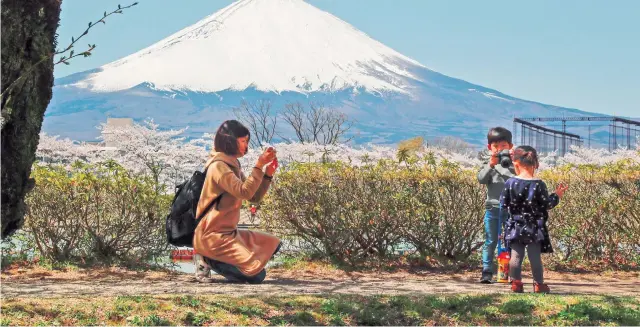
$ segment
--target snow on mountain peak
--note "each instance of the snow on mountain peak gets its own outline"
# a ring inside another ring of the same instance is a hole
[[[262,91],[294,91],[299,92],[334,91],[346,88],[361,87],[370,92],[383,92],[387,91],[411,94],[411,82],[419,79],[411,73],[412,69],[424,66],[376,41],[342,20],[301,0],[240,0],[151,46],[102,67],[73,85],[99,92],[110,92],[128,89],[146,82],[161,90],[187,90],[199,92],[215,92],[228,89],[241,90],[252,87]]]

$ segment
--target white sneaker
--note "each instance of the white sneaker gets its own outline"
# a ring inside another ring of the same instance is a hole
[[[198,254],[194,254],[193,258],[195,269],[196,267],[195,274],[195,278],[197,282],[204,283],[210,283],[214,281],[211,277],[211,267],[204,261],[204,257]]]

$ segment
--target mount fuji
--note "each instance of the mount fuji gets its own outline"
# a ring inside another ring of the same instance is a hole
[[[392,143],[414,136],[435,137],[449,135],[460,137],[473,144],[483,144],[488,127],[499,125],[510,127],[514,116],[601,116],[592,113],[518,99],[494,90],[447,76],[430,69],[375,40],[340,19],[301,0],[240,0],[145,49],[98,68],[57,79],[53,90],[54,94],[45,116],[43,130],[48,133],[78,140],[91,140],[98,136],[96,126],[108,117],[130,117],[139,122],[151,116],[162,128],[182,128],[189,125],[188,134],[195,136],[214,131],[222,120],[234,117],[232,109],[244,101],[270,100],[274,108],[282,108],[286,103],[314,101],[343,112],[356,121],[353,130],[356,143]]]

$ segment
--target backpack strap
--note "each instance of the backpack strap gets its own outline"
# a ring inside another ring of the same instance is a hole
[[[212,207],[220,201],[225,192],[222,192],[215,198],[210,202],[198,218],[197,216],[196,219],[197,221],[201,220],[209,211]],[[205,177],[205,184],[207,180],[206,178],[209,166],[215,162],[224,162],[223,160],[214,160],[206,167],[203,173],[204,173]],[[233,167],[229,164],[225,162],[226,163],[231,169]]]

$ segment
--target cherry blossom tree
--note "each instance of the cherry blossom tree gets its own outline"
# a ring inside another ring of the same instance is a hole
[[[193,140],[187,140],[183,135],[187,128],[176,130],[161,130],[158,125],[151,120],[147,120],[141,124],[135,124],[131,126],[111,126],[103,123],[99,128],[102,133],[101,139],[113,145],[112,151],[101,152],[103,156],[108,156],[119,162],[126,168],[136,172],[149,173],[158,185],[169,183],[173,184],[187,177],[195,170],[200,169],[204,163],[207,151],[204,140],[199,139]]]
[[[630,150],[622,147],[612,151],[608,151],[607,149],[599,148],[591,148],[572,146],[571,151],[564,156],[558,159],[558,164],[574,164],[578,165],[583,164],[589,164],[601,166],[622,160],[632,160],[640,164],[640,149]]]
[[[213,141],[213,135],[205,134],[200,138],[188,139],[183,135],[187,128],[176,130],[164,130],[151,119],[142,123],[129,126],[109,126],[103,123],[99,128],[102,133],[102,140],[112,146],[108,147],[64,139],[42,133],[40,137],[40,143],[36,154],[39,161],[46,164],[57,163],[68,165],[77,160],[93,163],[109,160],[114,160],[132,172],[150,175],[160,188],[164,187],[168,190],[190,177],[194,171],[201,170],[211,152]],[[263,144],[262,148],[252,148],[246,156],[240,159],[241,165],[247,174],[264,148],[272,146],[277,149],[280,166],[285,167],[292,162],[331,162],[340,161],[355,166],[375,164],[381,160],[397,161],[401,148],[389,146],[370,144],[358,147],[341,144],[295,143]],[[624,159],[630,159],[640,162],[640,150],[630,150],[620,149],[610,152],[603,149],[594,149],[575,147],[564,157],[558,158],[556,153],[541,154],[540,163],[540,170],[551,168],[559,164],[589,164],[602,165]],[[475,169],[483,163],[474,151],[450,151],[446,148],[426,146],[421,146],[413,150],[403,164],[420,163],[438,164],[444,161],[455,163],[464,168]]]

